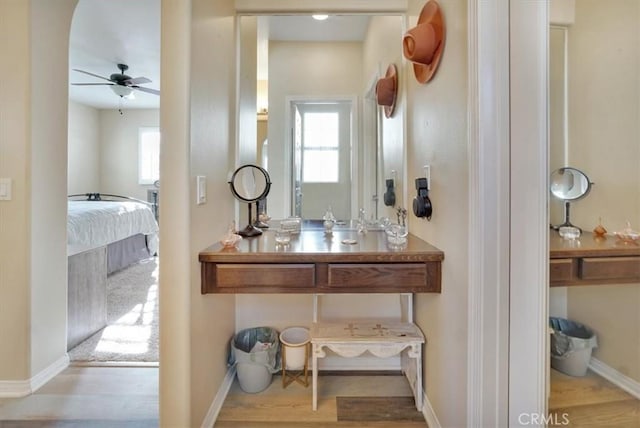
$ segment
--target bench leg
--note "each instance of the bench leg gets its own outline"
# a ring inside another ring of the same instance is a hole
[[[315,411],[317,410],[317,381],[318,375],[317,352],[317,346],[314,342],[312,345],[312,410]]]

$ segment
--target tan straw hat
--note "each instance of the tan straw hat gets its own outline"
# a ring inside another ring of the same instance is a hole
[[[397,74],[397,70],[395,64],[390,64],[387,69],[386,75],[378,80],[376,86],[376,96],[377,104],[383,107],[385,115],[387,118],[391,117],[394,111],[396,103],[398,83]]]
[[[403,38],[403,51],[404,55],[409,61],[413,62],[414,75],[419,83],[426,83],[434,76],[440,61],[445,41],[445,25],[439,5],[435,0],[429,0],[422,9],[416,26],[406,32]]]

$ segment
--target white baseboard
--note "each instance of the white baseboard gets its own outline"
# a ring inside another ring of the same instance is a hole
[[[202,428],[212,428],[214,425],[228,393],[233,383],[237,370],[235,365],[228,369],[224,379],[201,425]]]
[[[597,359],[592,357],[589,364],[589,368],[601,376],[627,392],[640,400],[640,382],[637,381],[621,373]]]
[[[425,419],[429,428],[441,428],[441,425],[429,400],[425,392],[423,390],[423,399],[422,412]]]
[[[58,374],[69,366],[70,361],[67,353],[65,355],[28,380],[14,381],[0,381],[0,398],[14,398],[23,397],[29,395],[37,390]]]
[[[21,381],[0,381],[0,398],[14,398],[27,396],[31,393],[30,380],[23,380]]]

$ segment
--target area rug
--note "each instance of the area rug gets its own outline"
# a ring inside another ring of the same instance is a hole
[[[424,417],[421,412],[416,410],[415,402],[413,397],[346,397],[341,396],[336,397],[337,411],[337,417],[338,421],[367,422],[381,421],[392,422],[424,422]]]
[[[158,287],[158,258],[154,257],[143,261],[113,274],[107,278],[107,321],[108,325],[71,350],[69,354],[71,361],[76,362],[86,361],[93,362],[159,362],[158,341],[159,332]]]

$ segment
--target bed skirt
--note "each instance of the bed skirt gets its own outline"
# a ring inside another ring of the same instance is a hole
[[[147,236],[139,234],[108,245],[68,256],[68,289],[67,350],[71,349],[103,328],[107,325],[107,292],[106,288],[107,276],[151,256],[156,254],[157,248],[157,235],[151,235]]]
[[[107,273],[108,275],[125,268],[134,263],[152,256],[147,245],[146,235],[138,234],[108,245],[107,248]]]

